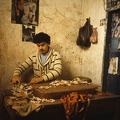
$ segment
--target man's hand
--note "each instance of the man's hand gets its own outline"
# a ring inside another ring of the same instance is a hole
[[[30,83],[31,84],[42,82],[44,81],[42,80],[44,80],[42,76],[41,77],[33,78],[32,79]]]
[[[12,78],[12,82],[13,84],[17,84],[21,82],[21,77],[17,76],[19,75],[14,75]]]

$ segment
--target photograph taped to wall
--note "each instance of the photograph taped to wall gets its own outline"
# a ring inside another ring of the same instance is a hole
[[[30,26],[27,25],[23,25],[22,28],[22,41],[31,42],[33,41],[33,37],[35,36],[35,26],[29,25]]]
[[[11,17],[11,23],[19,24],[34,25],[38,25],[39,11],[39,0],[12,0],[12,4]]]
[[[112,37],[119,38],[120,36],[120,13],[114,13],[113,15],[112,13],[112,18],[111,27],[112,27],[111,31]]]

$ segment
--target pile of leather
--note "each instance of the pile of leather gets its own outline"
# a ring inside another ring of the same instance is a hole
[[[83,112],[82,116],[82,120],[85,120],[86,115],[87,111],[88,108],[90,104],[90,100],[96,97],[105,96],[111,95],[110,93],[98,92],[97,93],[93,95],[94,94],[78,94],[77,92],[73,92],[69,94],[61,97],[61,99],[60,99],[63,104],[66,116],[66,119],[69,120],[73,117],[77,115],[79,113]]]
[[[10,96],[6,96],[6,105],[12,108],[18,115],[23,117],[27,116],[33,112],[34,111],[38,112],[40,109],[44,107],[42,103],[47,102],[51,102],[49,103],[56,101],[53,99],[48,99],[42,98],[42,99],[33,95],[33,90],[32,86],[28,85],[30,84],[23,84],[25,83],[13,86],[12,93]]]
[[[23,96],[23,97],[10,96],[6,98],[6,102],[7,106],[9,106],[14,110],[15,110],[18,115],[24,117],[28,115],[32,112],[34,111],[38,112],[39,111],[42,106],[43,108],[42,103],[41,105],[39,101],[35,101],[34,99],[34,101],[29,99],[29,98]]]

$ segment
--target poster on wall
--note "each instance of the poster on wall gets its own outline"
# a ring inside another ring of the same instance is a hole
[[[111,28],[112,39],[113,37],[116,38],[120,38],[120,13],[113,13],[112,16],[112,20],[111,24],[112,30]]]
[[[32,42],[33,40],[34,35],[35,37],[35,26],[29,25],[22,25],[22,41],[28,42]]]
[[[38,25],[39,11],[39,0],[12,0],[12,4],[11,17],[11,23],[18,24],[34,25],[36,26]]]

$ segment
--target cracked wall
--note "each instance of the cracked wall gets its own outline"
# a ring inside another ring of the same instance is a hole
[[[103,54],[104,52],[105,30],[105,26],[100,26],[100,19],[102,19],[106,17],[106,13],[104,9],[104,5],[102,0],[76,0],[72,1],[68,0],[40,0],[39,5],[39,23],[37,27],[36,25],[36,33],[40,32],[44,32],[48,33],[51,37],[51,46],[57,50],[61,53],[63,63],[63,67],[62,78],[65,79],[71,79],[77,76],[83,76],[90,77],[94,83],[101,85],[102,81]],[[0,52],[0,85],[1,89],[9,88],[11,86],[11,82],[10,82],[13,72],[18,65],[20,63],[24,61],[27,57],[27,56],[36,51],[37,48],[33,43],[29,42],[22,42],[22,26],[18,24],[12,24],[11,21],[11,0],[1,0],[0,3],[0,39],[1,43]],[[78,46],[76,44],[79,28],[84,25],[85,22],[87,17],[90,17],[93,27],[97,27],[98,33],[98,43],[96,44],[92,44],[90,48],[88,50],[84,50]]]

